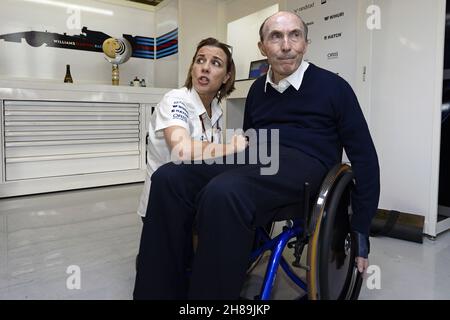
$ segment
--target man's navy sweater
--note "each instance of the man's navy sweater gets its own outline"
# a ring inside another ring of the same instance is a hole
[[[366,122],[357,99],[350,85],[344,79],[311,63],[304,75],[302,83],[298,91],[292,86],[282,93],[277,92],[269,83],[264,93],[265,76],[256,80],[250,89],[246,102],[243,129],[279,129],[280,145],[297,149],[319,160],[329,170],[336,164],[341,162],[343,147],[351,163],[355,178],[356,184],[352,197],[352,206],[353,210],[352,225],[353,230],[368,235],[372,218],[376,212],[380,193],[379,168],[376,151]]]

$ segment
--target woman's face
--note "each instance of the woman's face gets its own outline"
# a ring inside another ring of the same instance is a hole
[[[199,49],[195,58],[192,68],[191,74],[193,87],[197,91],[199,95],[210,95],[215,96],[222,85],[227,82],[231,75],[227,71],[227,57],[225,53],[222,49],[212,46],[204,46]]]

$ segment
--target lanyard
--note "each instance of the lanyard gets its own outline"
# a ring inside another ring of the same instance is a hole
[[[213,143],[214,141],[214,126],[215,125],[211,126],[211,141],[209,141],[206,131],[204,123],[202,116],[199,116],[202,126],[202,133],[206,138],[207,141]]]

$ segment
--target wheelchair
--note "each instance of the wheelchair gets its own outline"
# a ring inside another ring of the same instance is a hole
[[[275,218],[268,226],[257,228],[255,238],[254,245],[249,264],[248,273],[260,262],[263,254],[267,251],[271,251],[260,293],[255,299],[260,300],[269,300],[272,296],[272,291],[277,273],[280,266],[289,278],[307,294],[300,299],[317,300],[354,300],[358,299],[363,280],[362,275],[357,269],[355,264],[356,242],[350,230],[351,212],[351,193],[354,185],[352,168],[347,164],[338,164],[329,171],[320,188],[314,204],[310,206],[310,197],[309,186],[306,182],[303,209],[298,206],[287,206],[276,213]],[[293,267],[306,270],[306,283],[297,275],[283,256],[283,251],[287,248],[293,249],[295,259],[292,263]],[[276,221],[288,221],[281,233],[272,239],[268,232]],[[307,264],[302,266],[300,259],[307,244]],[[298,210],[303,210],[304,218],[290,219],[294,216],[298,216]],[[138,255],[136,259],[136,271],[137,265]]]
[[[271,299],[272,291],[279,266],[295,284],[307,293],[300,299],[317,300],[354,300],[358,299],[363,279],[355,265],[356,242],[350,230],[351,210],[351,193],[354,185],[352,168],[346,164],[337,164],[327,175],[320,188],[315,203],[311,206],[309,186],[305,182],[305,194],[303,206],[304,218],[298,218],[289,220],[281,233],[272,239],[267,232],[270,226],[257,228],[254,249],[251,255],[251,270],[267,250],[271,251],[260,293],[255,299],[266,300]],[[295,273],[282,254],[286,247],[293,249],[295,259],[291,266],[306,270],[306,283]],[[272,226],[277,221],[285,221],[287,217],[298,216],[299,206],[289,206],[276,213]],[[307,244],[307,260],[306,265],[302,265],[300,259]]]

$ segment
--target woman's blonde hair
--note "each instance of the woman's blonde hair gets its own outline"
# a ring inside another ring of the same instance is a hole
[[[223,50],[227,57],[226,72],[230,74],[230,77],[226,83],[222,84],[218,91],[216,96],[219,102],[220,102],[222,98],[226,97],[232,93],[235,89],[234,82],[235,84],[235,78],[236,70],[234,62],[232,58],[232,54],[230,50],[231,47],[221,42],[214,38],[211,37],[201,40],[197,46],[196,52],[193,57],[185,83],[185,87],[191,90],[193,85],[192,80],[192,69],[196,59],[197,54],[200,49],[205,46],[210,46],[219,48]]]

